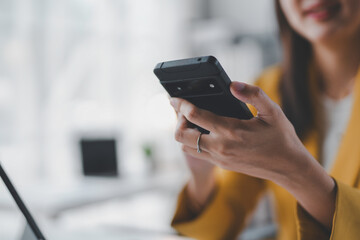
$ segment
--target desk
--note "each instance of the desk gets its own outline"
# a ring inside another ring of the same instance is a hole
[[[181,186],[181,183],[185,181],[187,175],[178,173],[169,173],[167,174],[156,175],[149,177],[127,179],[113,178],[89,177],[85,177],[70,184],[62,185],[52,185],[45,180],[41,180],[21,186],[16,186],[19,193],[25,203],[32,212],[38,212],[46,215],[50,217],[55,218],[64,211],[92,204],[94,204],[118,198],[125,197],[146,191],[158,189],[175,189]],[[0,192],[0,208],[9,208],[14,207],[13,201],[7,195]]]
[[[190,238],[183,237],[170,234],[154,232],[155,231],[145,231],[137,229],[122,228],[112,229],[92,230],[94,229],[85,229],[68,231],[64,230],[51,228],[48,228],[43,230],[46,238],[52,240],[80,240],[84,239],[89,240],[142,240],[190,240]]]
[[[166,174],[145,178],[129,179],[85,178],[73,184],[64,186],[54,186],[43,181],[18,187],[18,191],[33,214],[44,234],[50,239],[168,239],[179,239],[169,225],[176,198],[176,194],[181,186],[181,182],[186,178],[184,174]],[[18,213],[12,199],[5,194],[0,193],[0,206],[9,217],[5,217],[2,224],[9,224],[10,217]],[[0,230],[0,236],[6,234],[6,229]],[[70,238],[64,236],[75,236]]]

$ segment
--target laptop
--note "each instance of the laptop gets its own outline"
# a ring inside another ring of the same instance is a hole
[[[46,239],[37,224],[20,197],[12,183],[0,163],[0,176],[8,191],[9,191],[17,206],[20,210],[23,217],[25,221],[25,228],[20,238],[22,240],[44,240]],[[15,233],[13,234],[17,234],[19,233]],[[14,236],[9,236],[12,237]]]

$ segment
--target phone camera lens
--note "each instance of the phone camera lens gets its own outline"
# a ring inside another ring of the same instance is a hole
[[[213,84],[209,84],[210,89],[211,88],[215,88],[215,85]]]

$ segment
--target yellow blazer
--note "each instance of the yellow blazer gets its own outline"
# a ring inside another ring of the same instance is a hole
[[[276,214],[279,227],[277,240],[312,240],[330,239],[335,240],[351,240],[360,239],[360,135],[360,70],[356,78],[353,108],[347,128],[339,148],[336,159],[330,174],[336,180],[337,188],[336,207],[333,222],[332,233],[327,231],[298,205],[296,199],[283,188],[270,181],[259,179],[242,174],[218,169],[217,174],[217,189],[215,194],[200,214],[194,216],[188,206],[185,188],[181,192],[178,199],[177,208],[171,225],[183,235],[206,240],[235,239],[243,228],[249,215],[251,214],[264,191],[270,190],[274,193]],[[255,83],[264,90],[274,102],[280,104],[280,98],[278,88],[281,72],[279,67],[268,68]],[[319,128],[315,126],[303,143],[311,154],[318,160],[321,144]],[[310,90],[314,102],[316,102],[316,90],[313,85]]]

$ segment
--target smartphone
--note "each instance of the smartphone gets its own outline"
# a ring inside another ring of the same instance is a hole
[[[212,112],[218,115],[223,116],[241,119],[251,119],[253,116],[246,104],[236,98],[231,94],[230,89],[231,81],[218,60],[212,56],[204,56],[199,57],[158,63],[154,69],[154,72],[162,85],[171,97],[176,97],[185,99],[198,107]],[[202,133],[209,133],[208,131],[200,127],[196,126]]]

